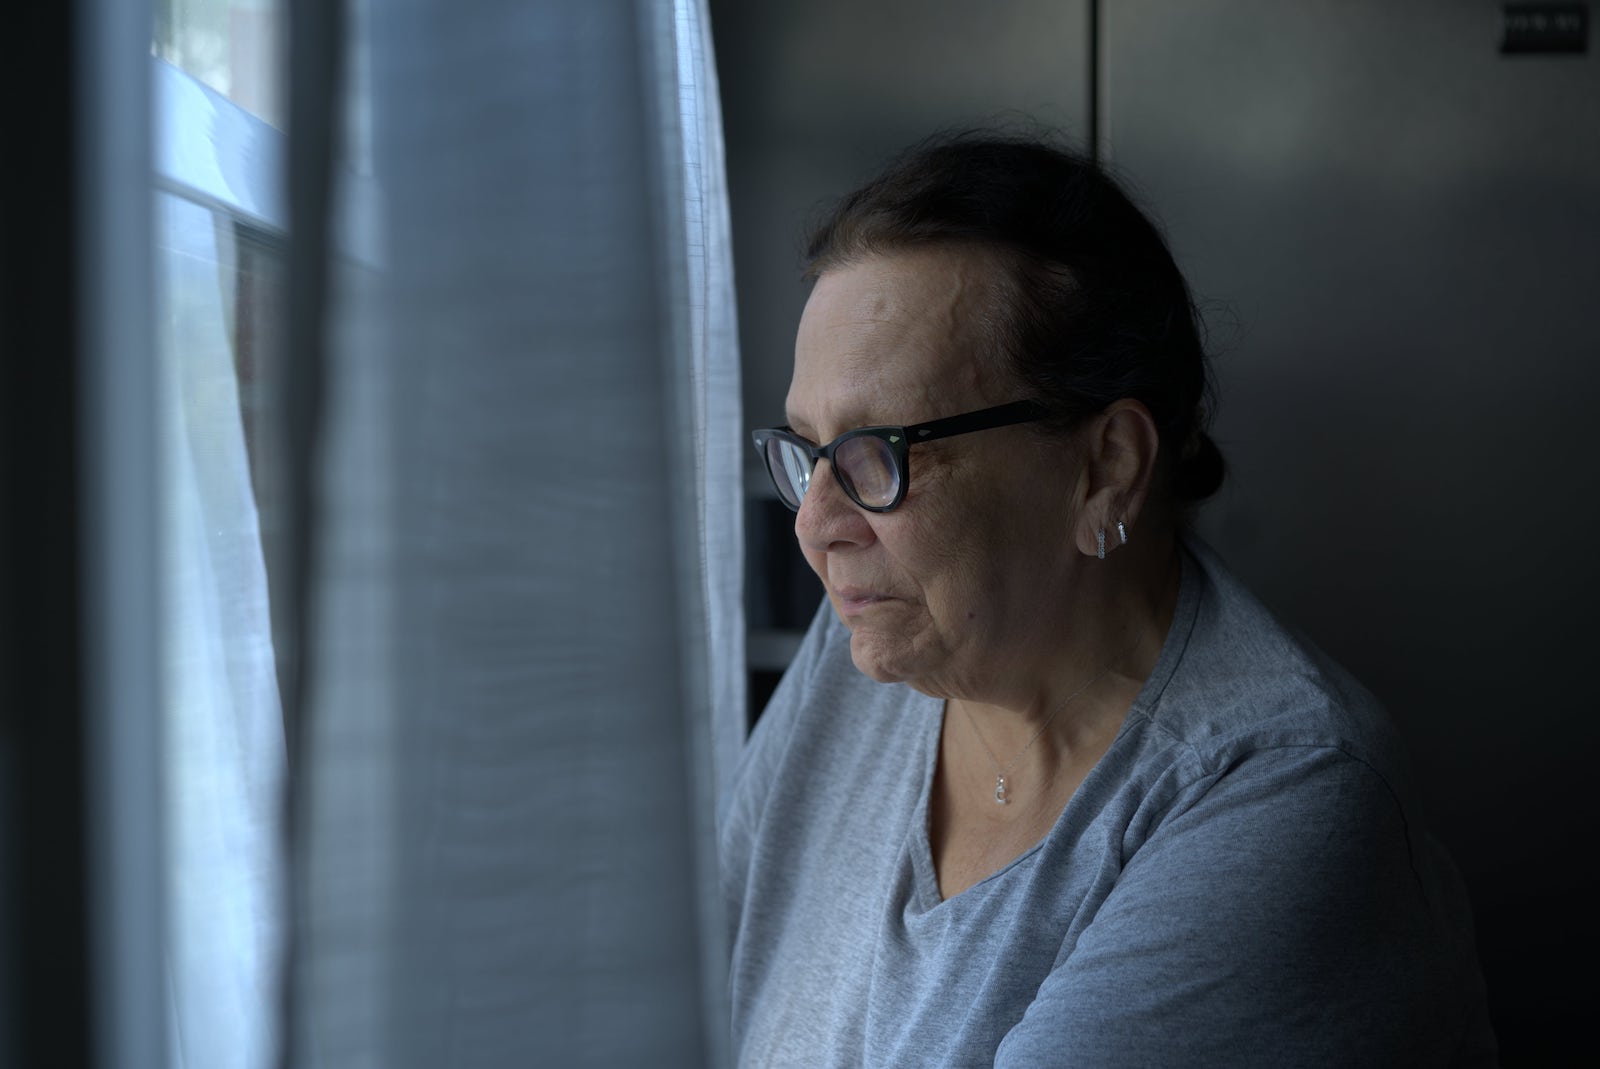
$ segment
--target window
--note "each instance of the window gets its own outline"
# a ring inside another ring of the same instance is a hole
[[[281,133],[267,120],[275,115],[273,4],[167,1],[159,10],[154,62],[156,363],[159,371],[159,585],[163,636],[161,690],[167,858],[166,955],[175,1024],[170,1037],[172,1064],[264,1067],[275,1062],[279,964],[283,930],[281,821],[285,742],[278,674],[284,624],[275,625],[269,567],[283,536],[275,389],[286,295]]]

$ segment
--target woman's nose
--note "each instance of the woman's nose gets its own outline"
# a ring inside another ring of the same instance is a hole
[[[830,461],[818,460],[796,516],[795,529],[802,548],[821,553],[843,544],[861,544],[871,539],[871,529],[864,512],[853,503],[839,484]]]

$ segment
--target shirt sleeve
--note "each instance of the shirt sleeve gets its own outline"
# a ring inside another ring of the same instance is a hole
[[[1333,746],[1286,746],[1249,753],[1220,772],[1199,776],[1154,833],[1128,857],[1115,887],[1072,947],[1065,947],[1035,999],[998,1050],[995,1065],[1007,1069],[1080,1066],[1100,1068],[1184,1065],[1362,1067],[1447,1065],[1470,1020],[1461,989],[1463,950],[1418,873],[1404,811],[1383,779],[1370,766]]]

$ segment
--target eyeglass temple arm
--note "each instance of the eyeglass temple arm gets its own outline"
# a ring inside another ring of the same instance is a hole
[[[986,429],[1001,427],[1040,419],[1048,415],[1048,409],[1038,402],[1023,400],[970,413],[933,420],[904,428],[910,443],[928,441]]]

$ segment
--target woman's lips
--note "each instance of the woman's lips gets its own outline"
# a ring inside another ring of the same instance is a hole
[[[874,605],[891,600],[889,596],[880,592],[857,588],[841,588],[834,591],[839,603],[841,612],[846,615],[857,615]]]

